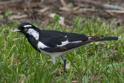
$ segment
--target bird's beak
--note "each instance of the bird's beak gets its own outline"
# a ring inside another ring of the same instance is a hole
[[[12,30],[12,32],[20,32],[20,30],[19,29],[16,29]]]

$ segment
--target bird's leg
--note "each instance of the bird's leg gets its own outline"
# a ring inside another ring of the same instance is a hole
[[[56,62],[56,57],[51,57],[52,59],[53,64],[57,63]]]
[[[66,72],[66,61],[67,63],[65,56],[61,56],[64,63],[64,72]]]
[[[64,59],[64,72],[66,72],[66,59]]]

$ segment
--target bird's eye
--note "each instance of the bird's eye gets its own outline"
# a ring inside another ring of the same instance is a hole
[[[24,25],[23,28],[24,26],[24,30],[26,33],[31,26],[32,28],[32,25]]]
[[[29,29],[30,28],[24,28],[24,30],[26,33]]]

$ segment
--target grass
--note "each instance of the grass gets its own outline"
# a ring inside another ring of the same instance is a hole
[[[0,26],[0,78],[0,83],[71,83],[75,81],[78,83],[123,83],[124,81],[124,38],[121,38],[121,40],[115,41],[96,43],[89,44],[81,47],[68,54],[67,55],[67,59],[70,64],[70,68],[67,73],[61,73],[63,65],[61,58],[57,58],[57,62],[54,66],[52,63],[49,56],[44,56],[44,54],[38,52],[33,49],[27,41],[25,37],[22,35],[17,33],[13,33],[9,30],[16,28],[17,24],[19,23],[13,23],[15,24],[11,24]],[[71,32],[82,33],[89,35],[111,35],[124,37],[124,31],[123,27],[117,27],[113,25],[103,22],[99,19],[97,19],[75,18],[73,26],[75,27],[72,29],[68,29],[61,27],[56,23],[49,24],[47,29],[55,29],[55,30]]]

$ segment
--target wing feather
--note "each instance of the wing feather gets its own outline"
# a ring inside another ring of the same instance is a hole
[[[55,33],[50,32],[46,35],[48,36],[44,36],[46,37],[42,40],[39,41],[42,41],[46,46],[50,47],[48,48],[41,49],[46,51],[49,52],[61,52],[69,50],[80,46],[83,44],[85,44],[85,43],[88,39],[88,37],[87,36],[74,33],[68,33],[58,32],[60,33],[56,32],[57,33],[53,32]]]

